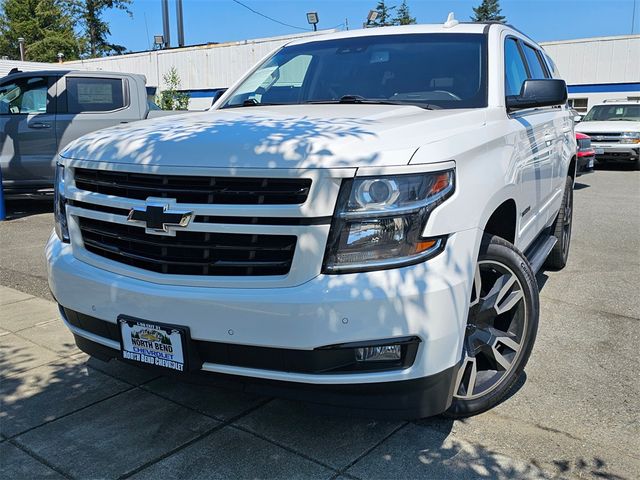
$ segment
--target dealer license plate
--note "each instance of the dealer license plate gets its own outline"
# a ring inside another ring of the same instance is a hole
[[[594,159],[590,159],[588,163],[588,168],[594,168]]]
[[[595,151],[596,154],[604,154],[604,149],[602,148],[596,148]]]
[[[185,356],[186,332],[183,328],[147,322],[120,316],[119,321],[122,343],[122,355],[123,359],[142,364],[151,365],[179,372],[186,371]]]

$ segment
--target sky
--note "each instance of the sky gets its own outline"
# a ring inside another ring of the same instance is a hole
[[[375,7],[377,0],[239,0],[244,4],[288,26],[258,15],[232,0],[182,0],[186,45],[243,40],[289,34],[311,29],[306,20],[306,12],[316,11],[319,17],[318,29],[339,28],[360,28],[369,10]],[[632,33],[640,34],[640,0],[502,0],[500,4],[508,22],[521,30],[538,42],[598,36],[623,35]],[[161,0],[134,0],[131,7],[132,17],[119,10],[110,11],[105,16],[111,27],[111,42],[125,46],[130,51],[148,50],[153,44],[153,34],[162,34]],[[412,14],[419,23],[443,23],[451,10],[460,21],[467,21],[472,13],[472,7],[477,6],[482,0],[406,0]],[[169,0],[172,46],[177,46],[175,11],[175,0]],[[400,4],[402,0],[387,0],[388,5]],[[635,2],[635,21],[631,22]]]

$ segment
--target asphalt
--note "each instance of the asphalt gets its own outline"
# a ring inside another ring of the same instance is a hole
[[[409,422],[396,422],[321,415],[298,403],[179,382],[118,362],[102,363],[79,352],[59,319],[47,287],[43,248],[53,226],[49,202],[14,202],[7,205],[11,219],[0,224],[0,466],[4,478],[267,478],[441,479],[446,478],[640,478],[640,361],[637,353],[640,338],[640,172],[607,169],[579,178],[576,185],[574,227],[569,263],[562,272],[544,271],[537,276],[541,291],[541,317],[537,340],[530,362],[511,395],[493,410],[469,419],[454,421],[441,417]]]

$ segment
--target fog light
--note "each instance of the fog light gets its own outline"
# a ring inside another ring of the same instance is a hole
[[[395,345],[391,345],[368,347],[358,348],[355,350],[356,354],[356,361],[361,362],[395,361],[401,361],[401,345],[397,344]]]

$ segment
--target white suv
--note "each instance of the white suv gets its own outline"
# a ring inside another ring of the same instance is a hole
[[[593,106],[576,127],[576,131],[583,133],[591,137],[591,141],[596,154],[596,160],[601,163],[612,161],[632,162],[636,170],[640,170],[640,100],[620,99],[613,99]]]
[[[445,412],[458,417],[485,411],[503,398],[523,369],[534,345],[540,309],[535,273],[546,260],[552,269],[565,266],[571,233],[573,179],[575,175],[576,144],[565,85],[540,47],[521,32],[501,24],[459,24],[454,20],[444,24],[356,30],[292,42],[268,57],[225,93],[211,111],[116,127],[84,136],[61,154],[57,177],[56,230],[46,246],[50,288],[80,349],[102,359],[117,358],[169,372],[243,382],[247,389],[350,409],[368,415],[422,417]]]

